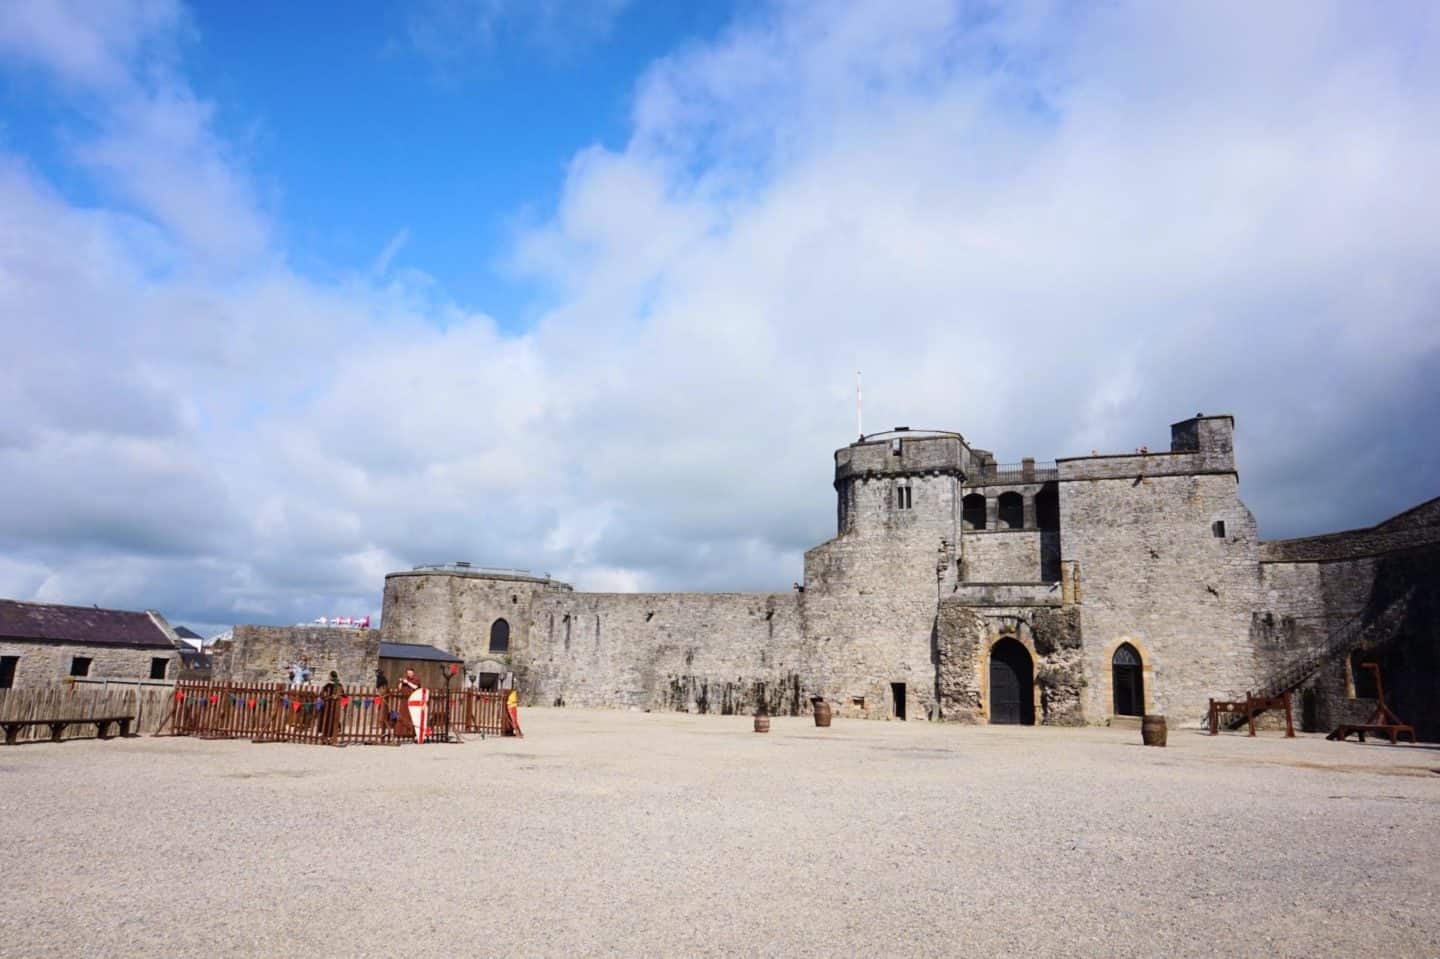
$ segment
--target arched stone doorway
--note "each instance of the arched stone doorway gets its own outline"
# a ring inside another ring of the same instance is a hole
[[[990,650],[989,663],[989,720],[991,724],[1034,725],[1034,687],[1033,662],[1027,649],[1014,638],[1006,637],[997,641]]]
[[[1113,714],[1120,716],[1141,716],[1144,712],[1144,695],[1142,661],[1137,649],[1128,643],[1123,643],[1116,650],[1112,657]]]

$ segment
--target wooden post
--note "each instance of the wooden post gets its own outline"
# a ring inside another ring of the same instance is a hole
[[[1295,733],[1293,727],[1293,723],[1291,693],[1287,691],[1283,694],[1286,719],[1286,734],[1287,738],[1295,738]]]
[[[1212,737],[1218,735],[1217,716],[1215,701],[1212,697],[1209,700],[1209,733]]]

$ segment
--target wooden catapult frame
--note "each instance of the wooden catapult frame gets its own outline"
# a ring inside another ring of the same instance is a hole
[[[1342,724],[1326,737],[1330,740],[1343,741],[1352,733],[1356,734],[1360,742],[1365,742],[1366,733],[1387,735],[1391,744],[1396,744],[1398,737],[1407,737],[1412,744],[1416,741],[1413,726],[1405,723],[1390,709],[1386,703],[1379,664],[1367,661],[1360,666],[1372,672],[1375,684],[1377,705],[1374,713],[1366,723],[1356,724]]]

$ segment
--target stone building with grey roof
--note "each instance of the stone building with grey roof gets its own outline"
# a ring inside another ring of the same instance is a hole
[[[19,688],[48,685],[66,680],[166,681],[176,679],[181,658],[176,634],[162,615],[154,610],[139,612],[5,600],[0,600],[0,688]]]

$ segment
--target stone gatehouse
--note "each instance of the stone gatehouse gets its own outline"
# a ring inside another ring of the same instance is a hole
[[[463,658],[472,673],[513,669],[531,703],[718,712],[798,712],[823,695],[841,716],[1031,724],[1102,723],[1117,715],[1168,714],[1172,723],[1198,724],[1210,697],[1229,698],[1263,687],[1278,668],[1303,656],[1323,659],[1304,681],[1312,697],[1356,695],[1330,674],[1351,650],[1330,650],[1336,628],[1358,616],[1379,617],[1387,604],[1374,588],[1383,566],[1391,592],[1434,590],[1440,511],[1435,500],[1374,529],[1312,540],[1261,543],[1253,516],[1239,498],[1231,416],[1197,416],[1172,425],[1171,449],[1002,464],[957,433],[901,429],[865,437],[835,453],[837,535],[805,555],[803,583],[784,593],[582,593],[549,579],[458,564],[393,573],[386,577],[382,628],[385,641],[432,644]],[[1416,603],[1402,640],[1432,652],[1436,645],[1432,598]],[[1387,550],[1409,550],[1408,565],[1380,562]],[[1376,648],[1397,640],[1392,630],[1362,639]]]

